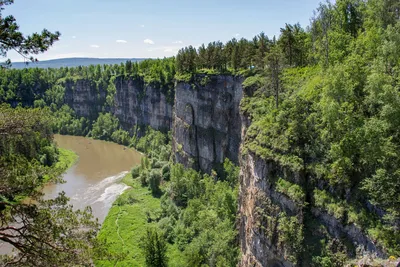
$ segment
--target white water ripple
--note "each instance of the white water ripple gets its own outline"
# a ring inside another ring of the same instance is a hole
[[[93,185],[87,189],[86,194],[92,194],[99,191],[103,189],[109,185],[119,181],[120,180],[128,173],[128,171],[124,171],[116,175],[108,177],[104,179],[98,183],[94,185]]]
[[[118,196],[128,188],[130,188],[126,185],[121,183],[117,183],[128,173],[128,171],[124,171],[116,175],[108,177],[95,184],[90,186],[90,187],[83,191],[79,190],[80,192],[76,193],[76,194],[72,199],[76,201],[82,201],[87,205],[92,205],[97,202],[102,202],[106,206],[111,205],[116,198]]]
[[[130,187],[124,184],[113,184],[105,189],[104,193],[96,200],[91,204],[93,204],[97,202],[102,202],[106,204],[112,204],[112,203],[116,198],[118,196],[124,192],[125,190],[129,188]]]

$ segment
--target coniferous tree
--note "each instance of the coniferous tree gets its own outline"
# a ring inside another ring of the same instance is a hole
[[[146,267],[167,267],[168,259],[166,254],[167,250],[166,242],[163,237],[156,229],[147,228],[145,237],[143,240],[142,247],[144,251],[145,257]]]
[[[276,43],[275,38],[273,42],[274,44],[266,57],[267,71],[267,72],[270,79],[270,87],[271,87],[273,91],[275,96],[276,108],[278,108],[279,104],[279,96],[281,89],[281,75],[283,68],[283,54],[280,48]]]

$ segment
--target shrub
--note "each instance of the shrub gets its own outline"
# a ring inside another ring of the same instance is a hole
[[[131,171],[132,178],[134,179],[140,176],[140,174],[141,166],[139,165],[134,167],[133,167]]]
[[[155,194],[159,193],[160,189],[159,188],[161,181],[161,175],[159,170],[153,169],[150,174],[149,177],[149,186],[153,194]]]
[[[149,174],[147,170],[143,170],[140,172],[139,179],[142,186],[147,186],[148,184],[148,178]]]
[[[163,180],[168,181],[170,180],[170,166],[168,163],[164,165],[161,170]]]
[[[299,185],[295,184],[292,183],[281,178],[280,177],[276,184],[276,189],[277,191],[286,195],[296,202],[300,203],[304,203],[305,199],[305,194],[303,190]]]

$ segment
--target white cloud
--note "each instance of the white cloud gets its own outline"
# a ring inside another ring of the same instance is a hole
[[[95,48],[99,48],[101,46],[97,45],[90,45],[90,47]]]
[[[117,43],[127,43],[127,41],[125,40],[116,40]]]
[[[241,34],[237,33],[236,32],[235,37],[239,37],[240,35]]]
[[[153,41],[150,39],[146,39],[145,38],[144,43],[153,45],[154,43],[155,45],[154,41]]]
[[[182,44],[183,42],[179,40],[177,41],[171,42],[174,44]]]
[[[163,51],[165,52],[173,52],[173,49],[172,48],[168,48]]]
[[[76,36],[72,36],[72,39],[76,39]]]
[[[140,25],[141,28],[144,28],[146,26],[144,25]]]

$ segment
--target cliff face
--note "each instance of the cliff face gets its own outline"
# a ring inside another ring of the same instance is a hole
[[[366,230],[356,223],[350,223],[343,218],[337,218],[326,210],[316,205],[312,196],[314,191],[319,186],[312,183],[312,177],[307,177],[307,174],[293,172],[273,161],[267,161],[249,151],[245,151],[242,142],[240,162],[241,167],[239,197],[239,236],[241,252],[240,266],[269,266],[278,267],[301,266],[309,266],[314,256],[326,256],[326,253],[347,259],[362,255],[375,255],[382,258],[388,257],[385,250],[381,247],[368,235]],[[305,194],[302,201],[292,193],[290,187],[283,190],[276,183],[281,177],[291,185],[303,189]],[[242,140],[245,140],[246,132],[251,123],[245,114],[242,114]],[[328,248],[329,252],[323,250]]]
[[[75,111],[77,115],[93,120],[97,118],[99,112],[101,112],[106,98],[106,93],[105,88],[96,88],[94,81],[83,79],[75,81],[67,80],[65,84],[65,89],[64,102]]]
[[[187,167],[209,172],[213,169],[218,169],[218,164],[223,163],[224,158],[228,158],[234,162],[238,163],[238,158],[240,142],[241,138],[240,133],[241,125],[239,109],[239,104],[242,97],[242,78],[224,75],[214,75],[210,76],[198,75],[189,82],[177,82],[175,89],[174,123],[173,126],[173,145],[177,162],[183,163]]]
[[[119,120],[124,128],[130,130],[135,125],[148,125],[157,130],[170,130],[172,125],[172,104],[168,102],[165,95],[161,92],[160,88],[155,87],[150,85],[146,86],[140,81],[130,79],[128,80],[116,79],[116,93],[114,99],[114,105],[111,109],[111,111]]]
[[[114,96],[113,106],[103,109],[107,94],[106,89],[101,86],[97,86],[93,81],[85,80],[78,80],[75,82],[67,82],[65,87],[66,89],[64,101],[76,112],[78,116],[82,116],[94,120],[97,118],[99,112],[110,112],[118,118],[122,127],[126,130],[131,130],[134,125],[148,125],[157,130],[170,130],[172,123],[172,104],[167,101],[166,97],[159,88],[150,85],[146,86],[141,80],[133,79],[126,79],[118,78],[115,80],[116,92]]]
[[[219,168],[224,158],[228,158],[237,164],[241,139],[241,123],[239,107],[242,96],[242,78],[228,75],[196,75],[191,82],[177,82],[175,88],[175,101],[174,106],[167,101],[166,95],[162,93],[162,89],[155,86],[147,85],[140,79],[128,79],[116,78],[115,83],[116,92],[111,107],[106,105],[107,92],[105,86],[99,85],[92,81],[83,79],[75,81],[67,81],[65,85],[66,90],[64,100],[78,115],[95,120],[100,112],[110,112],[118,118],[122,127],[126,130],[131,130],[133,126],[138,125],[150,126],[158,130],[173,130],[173,144],[177,162],[181,163],[188,167],[207,172]]]
[[[289,260],[289,256],[291,248],[289,244],[281,243],[278,228],[280,214],[284,213],[293,216],[294,220],[298,222],[302,221],[303,214],[301,208],[293,201],[284,195],[277,192],[272,188],[271,181],[269,181],[268,176],[275,172],[280,171],[273,164],[269,164],[251,154],[247,154],[241,161],[239,204],[240,223],[239,227],[240,245],[242,256],[240,266],[269,266],[273,267],[294,266],[294,263]],[[296,226],[301,233],[301,225],[299,222]],[[296,240],[291,241],[296,243]]]

